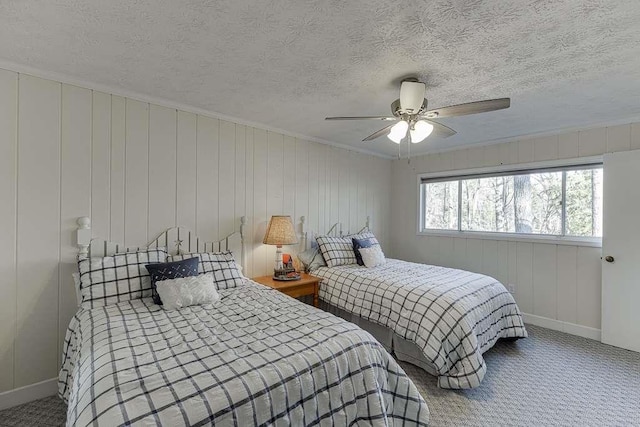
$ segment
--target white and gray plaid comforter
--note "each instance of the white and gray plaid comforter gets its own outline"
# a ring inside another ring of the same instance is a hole
[[[320,267],[311,273],[322,278],[319,295],[320,299],[334,306],[391,329],[401,337],[417,344],[438,374],[438,385],[443,388],[463,389],[477,387],[484,377],[486,367],[482,354],[501,338],[517,338],[526,337],[527,333],[519,310],[512,296],[499,281],[491,277],[466,271],[390,259],[386,263],[374,268],[367,268],[356,265],[333,267]]]
[[[354,325],[248,280],[244,286],[220,291],[222,300],[214,305],[196,306],[174,311],[164,311],[149,298],[124,302],[91,309],[81,309],[72,320],[66,335],[62,367],[59,377],[59,394],[68,404],[67,425],[162,425],[171,426],[194,425],[427,425],[429,416],[427,406],[410,379],[375,339]]]

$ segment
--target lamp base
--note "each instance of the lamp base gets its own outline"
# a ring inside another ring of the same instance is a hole
[[[284,268],[282,269],[274,269],[274,273],[272,277],[274,280],[281,281],[287,281],[298,280],[302,277],[292,268]]]

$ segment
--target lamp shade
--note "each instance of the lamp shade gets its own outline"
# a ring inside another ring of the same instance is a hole
[[[290,216],[285,216],[275,215],[271,217],[263,241],[264,244],[280,246],[283,245],[290,245],[297,244],[298,241],[291,218]]]

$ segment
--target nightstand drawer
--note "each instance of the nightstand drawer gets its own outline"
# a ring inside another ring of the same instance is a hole
[[[284,289],[280,291],[292,297],[296,298],[308,295],[312,295],[315,294],[315,289],[317,285],[315,284],[307,284],[289,289]]]

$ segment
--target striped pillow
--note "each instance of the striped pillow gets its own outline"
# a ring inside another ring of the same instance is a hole
[[[243,276],[238,267],[231,251],[224,252],[208,253],[199,253],[185,254],[169,256],[167,259],[168,262],[178,261],[198,256],[200,260],[198,270],[198,274],[213,273],[215,286],[219,289],[223,289],[234,288],[243,284],[244,282]]]
[[[138,299],[152,296],[151,280],[145,265],[164,262],[167,256],[166,248],[156,248],[133,252],[117,254],[100,258],[79,258],[78,265],[80,276],[80,290],[82,297],[82,308],[91,308],[103,306],[123,301]]]
[[[353,247],[352,241],[350,236],[341,237],[327,236],[318,236],[316,239],[323,257],[329,267],[334,267],[344,265],[356,264],[357,262]]]

